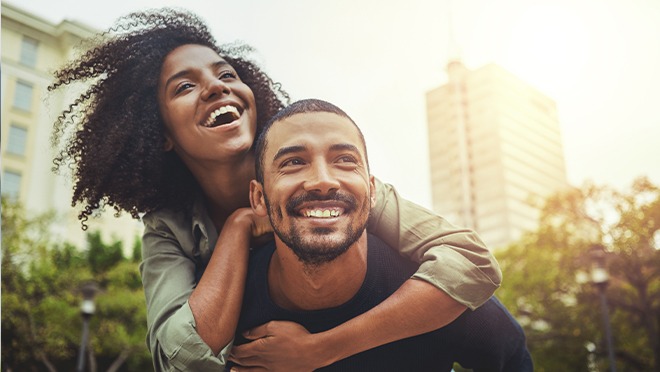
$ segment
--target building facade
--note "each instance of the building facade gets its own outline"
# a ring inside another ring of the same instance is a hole
[[[61,177],[51,171],[55,151],[50,146],[50,137],[55,119],[65,106],[65,93],[51,94],[45,89],[53,80],[52,71],[74,56],[75,46],[97,31],[79,22],[65,20],[58,24],[54,24],[21,9],[3,2],[2,6],[1,93],[1,137],[0,150],[2,196],[19,202],[32,214],[54,211],[57,217],[52,229],[58,240],[67,241],[80,247],[85,247],[86,237],[77,218],[79,211],[71,207],[72,194],[71,175],[65,169]],[[127,216],[114,219],[112,210],[89,219],[89,231],[100,230],[107,243],[118,238],[124,242],[125,250],[130,249],[136,237],[141,235],[143,225]]]
[[[491,249],[499,249],[520,238],[523,232],[535,229],[538,224],[539,210],[529,204],[530,197],[545,197],[567,186],[567,180],[556,103],[497,65],[490,64],[475,70],[469,70],[460,61],[454,60],[447,65],[448,83],[426,93],[432,190],[434,210],[458,225],[474,229]]]

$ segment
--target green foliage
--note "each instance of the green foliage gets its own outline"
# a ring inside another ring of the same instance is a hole
[[[69,244],[57,245],[51,243],[48,227],[53,217],[48,215],[28,218],[20,206],[9,203],[2,199],[2,313],[2,364],[15,370],[43,370],[46,359],[59,370],[71,370],[75,364],[81,340],[82,320],[80,313],[81,296],[80,289],[84,283],[95,282],[101,289],[96,298],[96,311],[90,322],[90,344],[99,361],[99,370],[105,370],[122,352],[129,351],[128,358],[121,370],[138,371],[153,370],[151,358],[144,340],[146,333],[146,308],[137,262],[126,260],[123,256],[121,241],[106,245],[98,232],[89,235],[89,248],[86,253]]]
[[[141,253],[142,246],[142,242],[140,238],[141,237],[136,237],[134,243],[132,251],[132,255],[131,259],[132,261],[137,263],[141,262],[142,256],[142,251]]]
[[[122,242],[120,241],[116,241],[110,245],[107,245],[103,243],[100,232],[97,231],[89,233],[87,238],[89,246],[88,251],[88,259],[92,270],[97,273],[106,271],[124,259],[123,253]]]
[[[524,327],[528,338],[528,345],[538,371],[585,371],[590,354],[585,345],[595,344],[595,368],[605,371],[609,365],[605,340],[602,311],[598,292],[589,281],[591,260],[589,253],[595,243],[605,247],[610,281],[607,291],[608,304],[613,333],[617,366],[619,371],[660,371],[660,350],[658,346],[658,333],[660,318],[660,249],[660,232],[660,190],[643,177],[635,181],[630,189],[622,193],[606,187],[598,187],[588,184],[580,189],[572,189],[549,198],[543,206],[538,230],[525,236],[506,250],[496,255],[503,271],[504,280],[501,288],[496,294]]]

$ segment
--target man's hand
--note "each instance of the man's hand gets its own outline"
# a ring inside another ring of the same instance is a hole
[[[247,344],[233,347],[229,359],[241,366],[232,367],[232,371],[240,372],[255,371],[272,371],[309,372],[329,364],[323,360],[321,353],[325,348],[319,347],[315,335],[311,334],[302,326],[296,323],[287,321],[272,321],[243,333],[245,338],[255,341]]]

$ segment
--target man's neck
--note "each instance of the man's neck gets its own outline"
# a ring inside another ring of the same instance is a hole
[[[311,267],[299,261],[297,257],[286,245],[276,238],[276,249],[269,264],[268,281],[270,296],[277,305],[288,310],[301,311],[308,311],[324,309],[339,306],[351,299],[358,291],[362,285],[367,271],[367,237],[366,232],[346,252],[331,262]]]

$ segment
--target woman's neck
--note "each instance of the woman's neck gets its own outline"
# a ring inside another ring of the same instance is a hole
[[[249,189],[250,181],[255,178],[254,160],[254,152],[251,151],[236,161],[219,164],[208,165],[199,169],[191,170],[203,191],[206,198],[209,215],[217,230],[220,231],[226,220],[235,210],[245,207],[250,207],[249,196]]]

